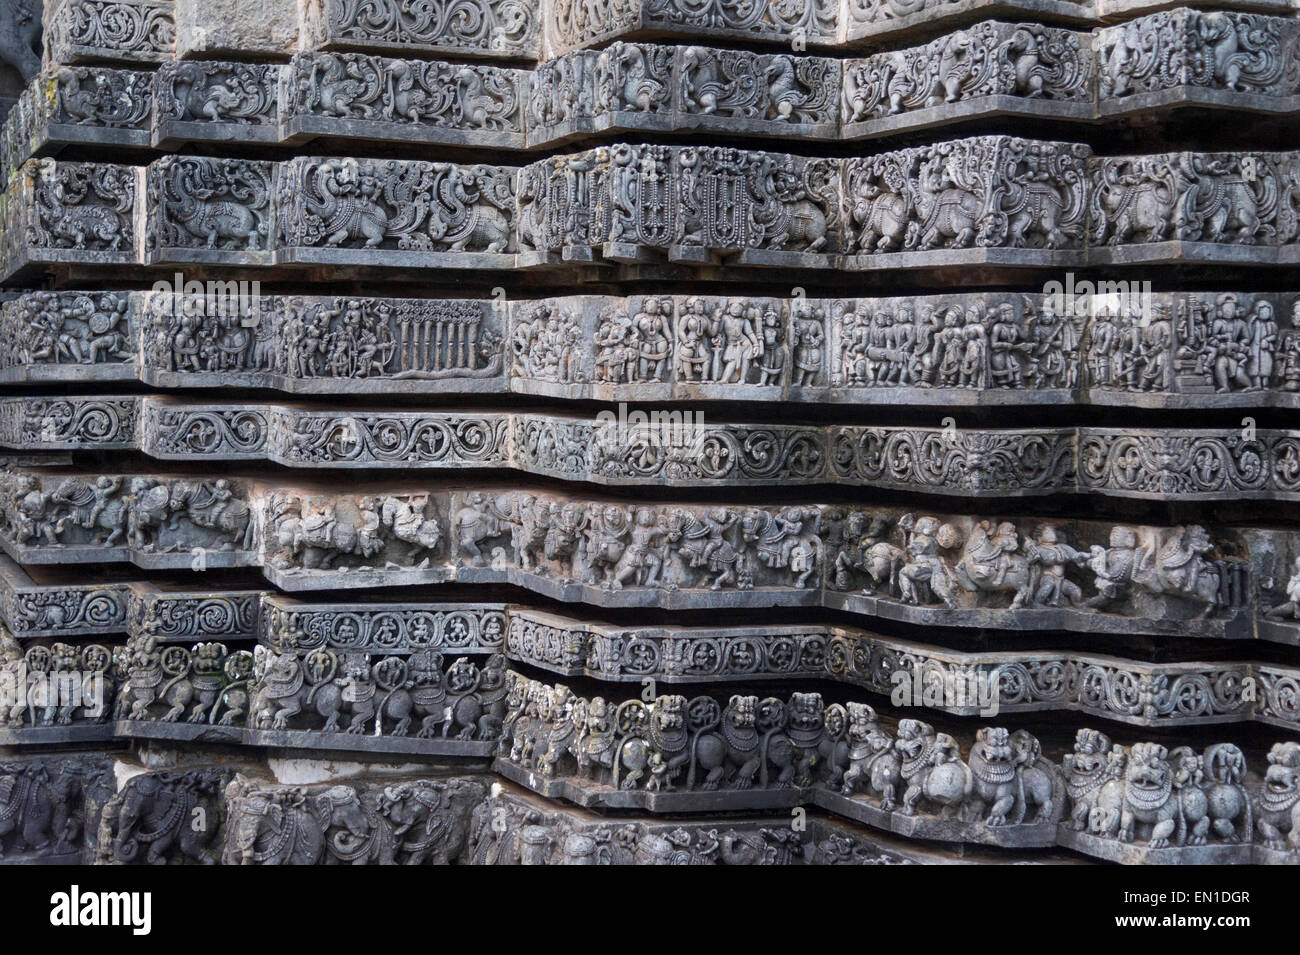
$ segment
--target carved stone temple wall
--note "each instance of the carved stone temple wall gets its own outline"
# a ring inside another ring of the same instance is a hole
[[[0,850],[4,862],[231,864],[660,864],[1169,863],[1300,864],[1300,104],[1300,1],[1286,0],[464,0],[18,0],[0,6]]]

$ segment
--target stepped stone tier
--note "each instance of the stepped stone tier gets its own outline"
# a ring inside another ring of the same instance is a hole
[[[1293,0],[609,0],[264,0],[15,0],[0,17],[0,860],[94,864],[1300,864],[1300,423],[1300,9]]]

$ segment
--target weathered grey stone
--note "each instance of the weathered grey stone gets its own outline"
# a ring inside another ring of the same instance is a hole
[[[763,41],[785,45],[796,44],[800,50],[834,43],[838,36],[839,3],[834,0],[807,0],[787,5],[763,0],[753,4],[740,4],[728,0],[694,3],[683,0],[618,0],[599,7],[572,0],[551,0],[545,5],[547,46],[552,56],[588,46],[598,46],[609,40],[653,36],[698,37],[705,26],[709,37]]]
[[[190,60],[163,64],[153,75],[152,85],[154,105],[150,140],[155,147],[176,146],[188,141],[255,143],[282,141],[286,136],[279,126],[281,111],[279,86],[282,67],[274,65]]]
[[[10,179],[4,198],[4,228],[0,235],[0,271],[10,277],[31,265],[66,264],[116,265],[140,263],[138,218],[141,189],[139,168],[101,163],[61,162],[49,158],[29,161]]]
[[[454,53],[461,56],[507,59],[537,59],[541,29],[539,13],[535,0],[469,0],[462,6],[444,0],[413,6],[397,0],[379,0],[363,3],[358,0],[301,0],[301,42],[306,49],[339,49],[358,48],[399,55],[408,52],[418,54]]]
[[[175,55],[179,59],[208,59],[220,56],[282,56],[292,53],[298,44],[299,4],[296,0],[261,0],[251,4],[244,0],[173,0],[176,35]]]
[[[768,864],[953,860],[1295,863],[1300,795],[1300,574],[1300,438],[1281,413],[1300,407],[1300,303],[1281,269],[1300,263],[1300,151],[1282,151],[1287,118],[1300,111],[1300,31],[1288,0],[801,0],[618,0],[602,6],[571,0],[277,0],[264,8],[222,0],[47,0],[44,18],[18,0],[0,19],[0,209],[0,446],[0,745],[19,754],[2,768],[0,847],[24,862],[648,862]],[[44,68],[31,53],[44,19]]]
[[[276,263],[294,264],[397,266],[417,268],[511,268],[514,264],[515,170],[509,167],[394,160],[379,161],[298,157],[279,168],[276,213],[278,224]]]
[[[986,21],[921,46],[845,62],[841,104],[841,137],[847,139],[874,137],[992,112],[1056,118],[1087,120],[1093,116],[1094,72],[1091,43],[1080,33],[1032,24],[1012,24]]]
[[[292,143],[322,136],[407,142],[438,143],[521,150],[525,145],[524,106],[529,97],[529,72],[486,65],[385,58],[356,53],[306,52],[296,54],[283,74],[280,137]]]
[[[114,61],[127,65],[164,61],[173,58],[175,42],[174,0],[46,0],[45,23],[46,62],[59,65],[86,62]]]
[[[269,265],[273,260],[272,246],[276,211],[275,206],[277,165],[268,162],[188,156],[166,156],[150,164],[147,175],[147,205],[149,221],[145,239],[145,260],[150,263],[218,262],[222,264]]]
[[[225,864],[266,865],[305,864],[391,864],[412,865],[445,864],[464,860],[478,810],[489,790],[483,777],[390,778],[304,787],[278,786],[240,774],[231,782],[224,796],[229,817],[223,857]]]
[[[1292,67],[1299,35],[1294,20],[1243,13],[1202,13],[1180,8],[1087,34],[1033,23],[979,22],[920,46],[853,59],[616,41],[604,50],[576,50],[527,70],[378,56],[357,52],[298,51],[287,66],[195,59],[163,63],[154,78],[153,146],[176,147],[187,141],[299,143],[318,137],[340,140],[440,143],[488,148],[537,149],[611,132],[699,132],[818,141],[871,138],[985,117],[1019,115],[1084,122],[1189,107],[1277,113],[1300,111],[1300,80]],[[68,144],[149,145],[140,125],[151,93],[123,87],[148,75],[95,67],[59,67],[36,79],[23,93],[6,125],[8,169]]]
[[[56,754],[10,757],[0,764],[0,777],[5,795],[3,821],[0,825],[0,856],[7,862],[74,865],[86,860],[88,844],[93,844],[95,826],[87,826],[96,794],[105,788],[109,760],[95,755]]]
[[[93,861],[98,864],[216,864],[226,825],[223,790],[233,774],[229,769],[205,768],[176,771],[146,771],[131,776],[102,805],[98,812]]]

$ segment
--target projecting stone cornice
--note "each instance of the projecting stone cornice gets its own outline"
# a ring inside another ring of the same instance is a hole
[[[79,65],[52,66],[30,84],[4,124],[0,160],[8,176],[27,159],[70,146],[98,145],[171,150],[192,143],[299,146],[318,137],[339,142],[442,145],[490,150],[542,150],[584,138],[642,133],[684,133],[828,142],[865,140],[983,118],[1014,116],[1085,124],[1191,106],[1279,116],[1300,112],[1300,21],[1247,13],[1207,12],[1176,9],[1087,33],[1044,24],[984,21],[915,46],[847,58],[621,40],[602,50],[580,50],[525,68],[348,52],[298,51],[287,64],[185,59],[148,71]]]
[[[1171,501],[1250,499],[1300,501],[1300,432],[1245,427],[1228,430],[1103,428],[979,429],[717,423],[680,412],[609,412],[597,418],[523,412],[432,412],[333,408],[241,402],[186,401],[163,397],[64,396],[0,399],[0,447],[29,451],[138,450],[158,459],[188,462],[267,461],[301,469],[403,469],[445,471],[502,469],[612,486],[658,485],[684,487],[837,484],[966,497],[1004,498],[1079,493]]]

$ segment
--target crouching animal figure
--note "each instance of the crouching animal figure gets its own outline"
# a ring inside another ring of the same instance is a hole
[[[880,798],[882,811],[893,811],[896,803],[898,783],[901,779],[901,760],[892,738],[881,728],[874,710],[866,704],[849,702],[848,707],[848,768],[844,774],[841,792],[847,796],[853,795],[863,786]]]
[[[1267,757],[1268,765],[1258,805],[1257,831],[1267,847],[1279,851],[1288,849],[1294,853],[1300,853],[1300,742],[1283,742],[1274,744]]]
[[[1176,786],[1175,771],[1165,747],[1154,743],[1137,743],[1130,748],[1122,778],[1104,786],[1098,800],[1098,824],[1090,827],[1100,835],[1128,842],[1144,838],[1149,848],[1164,848],[1171,845],[1204,844],[1209,825],[1204,796],[1192,779]]]
[[[962,762],[956,740],[948,734],[937,734],[932,726],[917,720],[905,719],[899,722],[899,737],[896,744],[902,760],[901,773],[906,786],[900,813],[913,816],[917,811],[917,805],[922,799],[939,807],[942,818],[951,818],[971,793],[973,786],[973,776],[966,764]]]
[[[1064,756],[1063,767],[1066,777],[1066,789],[1070,802],[1069,826],[1072,830],[1082,832],[1088,830],[1090,818],[1097,807],[1098,799],[1105,784],[1115,778],[1109,770],[1110,764],[1111,741],[1106,735],[1095,730],[1085,728],[1077,731],[1073,752]]]
[[[1026,823],[1036,824],[1049,821],[1056,804],[1054,789],[1055,778],[1050,765],[1041,758],[1041,743],[1023,729],[1012,733],[1001,727],[979,729],[968,762],[973,779],[973,787],[969,804],[972,817],[978,817],[988,808],[986,825],[993,827]],[[1038,810],[1032,818],[1028,818],[1031,805]]]

